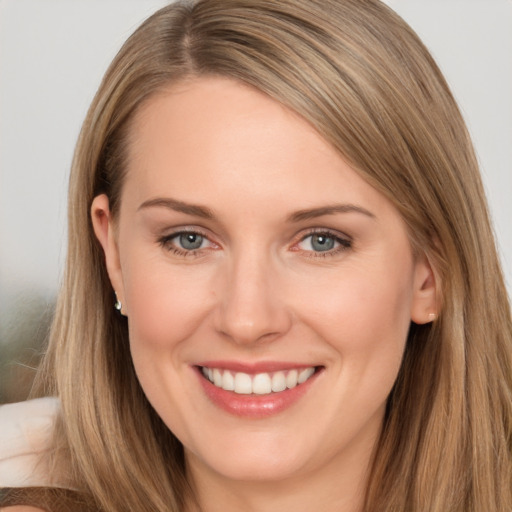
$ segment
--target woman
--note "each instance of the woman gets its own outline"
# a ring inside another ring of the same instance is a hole
[[[50,450],[41,461],[51,478],[47,485],[66,490],[39,491],[39,505],[49,509],[69,499],[88,510],[304,510],[313,506],[328,511],[507,511],[511,509],[511,318],[474,153],[461,116],[440,72],[415,34],[390,10],[377,1],[206,1],[172,4],[154,15],[127,41],[107,73],[83,126],[70,179],[68,265],[46,358],[38,376],[39,394],[58,396],[61,406]],[[7,492],[6,504],[29,504],[28,491]]]

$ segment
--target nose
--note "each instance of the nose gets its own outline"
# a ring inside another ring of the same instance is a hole
[[[218,289],[219,299],[215,320],[217,332],[238,344],[246,345],[271,341],[280,337],[290,329],[292,322],[292,316],[286,304],[282,286],[280,290],[280,282],[279,273],[271,263],[269,258],[261,257],[255,254],[245,254],[229,263],[227,272],[222,278],[222,283]]]

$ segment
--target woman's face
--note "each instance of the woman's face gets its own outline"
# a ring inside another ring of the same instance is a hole
[[[128,170],[115,227],[104,195],[96,198],[92,210],[94,227],[106,254],[109,274],[128,318],[131,353],[140,384],[157,413],[183,443],[190,470],[238,480],[273,480],[349,469],[355,473],[364,471],[382,423],[386,399],[397,376],[411,319],[422,324],[434,307],[434,283],[426,259],[413,257],[404,222],[388,200],[365,182],[306,121],[258,91],[225,78],[202,78],[176,85],[148,102],[141,108],[132,125]]]

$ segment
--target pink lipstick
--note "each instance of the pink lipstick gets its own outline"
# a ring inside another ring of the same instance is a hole
[[[281,412],[294,404],[307,392],[323,369],[323,367],[292,363],[266,362],[251,364],[223,361],[208,361],[194,367],[207,398],[213,403],[230,414],[252,418],[264,418]]]

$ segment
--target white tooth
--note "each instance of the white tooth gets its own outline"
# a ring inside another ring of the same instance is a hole
[[[208,377],[211,382],[215,381],[214,380],[213,375],[213,370],[210,368],[208,368]]]
[[[296,387],[297,385],[298,371],[296,370],[292,370],[290,371],[289,371],[286,377],[286,387],[290,389]]]
[[[235,373],[234,382],[234,392],[240,394],[252,394],[252,380],[249,374],[241,373]]]
[[[208,369],[206,367],[202,367],[202,372],[205,377],[208,378]]]
[[[218,369],[214,369],[213,372],[213,381],[216,387],[222,387],[222,381],[223,379],[221,371]]]
[[[272,389],[271,380],[270,376],[266,373],[260,373],[255,376],[252,383],[253,393],[262,395],[271,393]]]
[[[298,383],[301,384],[303,383],[311,377],[315,371],[313,367],[311,367],[303,370],[299,373],[298,378]]]
[[[278,392],[282,391],[286,389],[286,380],[284,372],[280,371],[273,374],[271,386],[273,392]]]
[[[222,388],[227,391],[233,391],[235,386],[234,383],[234,378],[230,371],[226,370],[225,370],[223,374],[222,381]]]

